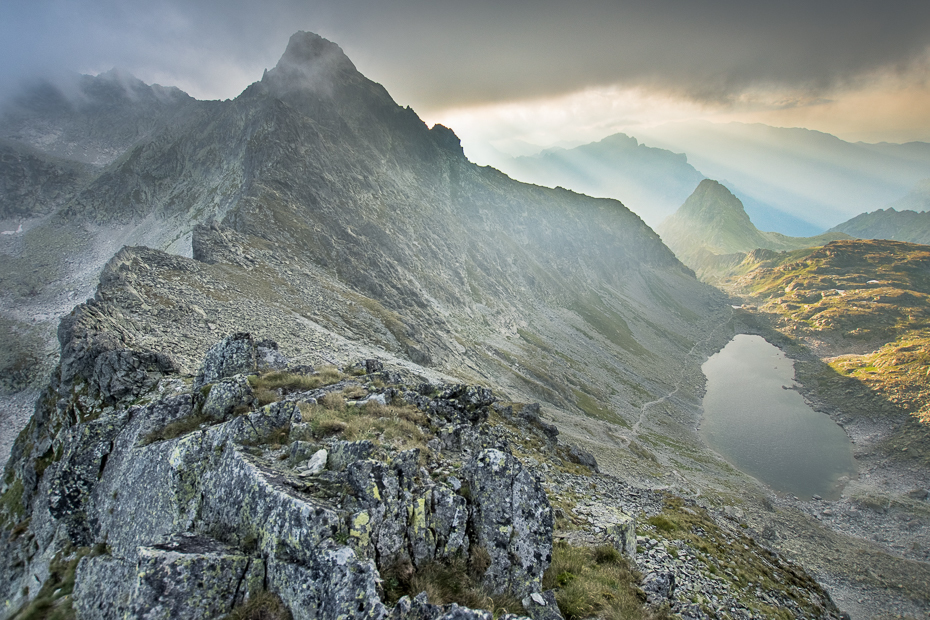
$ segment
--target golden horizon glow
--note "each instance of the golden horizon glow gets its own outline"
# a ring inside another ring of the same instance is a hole
[[[569,147],[597,141],[620,131],[636,137],[637,131],[672,122],[691,121],[759,123],[779,127],[798,127],[832,134],[846,141],[891,142],[930,141],[930,61],[925,60],[905,71],[877,73],[850,84],[813,96],[804,91],[770,87],[760,87],[745,91],[733,100],[724,102],[703,102],[681,95],[647,88],[614,86],[591,88],[561,96],[427,111],[422,116],[428,124],[440,123],[453,129],[460,138],[469,157],[478,163],[494,165],[502,157],[524,155],[555,146]]]

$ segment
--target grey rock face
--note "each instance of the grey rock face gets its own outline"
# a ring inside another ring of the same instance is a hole
[[[199,389],[200,387],[237,374],[247,374],[252,372],[257,368],[255,344],[250,333],[239,332],[226,337],[208,351],[195,381],[195,389]]]
[[[225,546],[201,537],[179,535],[160,545],[139,549],[137,577],[131,596],[130,612],[134,618],[157,619],[179,619],[198,620],[212,618],[231,611],[237,602],[241,602],[248,594],[261,588],[264,571],[260,561],[253,565],[253,559]]]
[[[237,407],[247,407],[255,401],[254,393],[245,375],[237,375],[222,379],[211,385],[202,408],[202,413],[214,421],[226,421]]]
[[[129,562],[106,554],[99,556],[82,558],[76,571],[73,595],[73,606],[77,617],[83,619],[110,620],[120,620],[126,617],[130,607],[132,587],[136,578],[136,567]]]
[[[588,452],[576,446],[573,445],[569,447],[568,454],[569,458],[574,462],[585,466],[591,469],[595,472],[599,471],[597,462],[594,456]]]
[[[178,371],[172,360],[162,353],[139,352],[128,349],[102,352],[96,359],[92,381],[106,402],[114,402],[127,397],[136,397],[152,389],[161,377]]]
[[[80,619],[106,620],[119,618],[204,620],[228,613],[237,605],[262,588],[264,573],[263,563],[219,542],[201,536],[178,534],[160,544],[140,548],[135,565],[109,556],[83,558],[76,574],[74,606]]]
[[[509,591],[521,596],[540,591],[541,576],[551,561],[552,541],[552,509],[540,484],[512,455],[493,449],[487,449],[479,453],[465,468],[465,476],[471,492],[471,517],[475,534],[474,543],[484,548],[491,556],[491,564],[484,576],[484,585],[497,592]]]
[[[255,341],[249,333],[239,332],[227,337],[208,351],[195,381],[195,389],[228,377],[239,374],[248,374],[259,371],[284,369],[287,365],[287,360],[279,353],[277,343],[269,340]]]
[[[542,593],[535,592],[523,598],[522,605],[530,617],[534,620],[565,620],[558,607],[554,591],[550,590]]]
[[[649,573],[643,579],[642,588],[651,604],[658,605],[665,603],[673,596],[675,588],[675,576],[671,573]]]
[[[330,469],[339,471],[343,470],[351,463],[369,458],[373,453],[375,446],[371,441],[367,440],[349,442],[347,441],[338,441],[334,443],[329,453],[327,465]]]
[[[103,419],[69,428],[62,458],[50,473],[48,487],[49,514],[63,523],[71,540],[78,545],[89,545],[93,539],[91,518],[87,513],[92,489],[97,485],[107,458],[113,447],[113,442],[122,427],[108,419]]]

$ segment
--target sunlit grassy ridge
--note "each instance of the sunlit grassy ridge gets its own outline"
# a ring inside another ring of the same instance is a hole
[[[930,246],[883,240],[835,241],[809,251],[778,254],[756,262],[754,270],[730,283],[735,290],[757,301],[761,310],[777,317],[781,329],[800,337],[824,343],[836,356],[829,360],[830,366],[841,375],[857,379],[892,403],[912,414],[925,424],[930,424],[930,256]]]

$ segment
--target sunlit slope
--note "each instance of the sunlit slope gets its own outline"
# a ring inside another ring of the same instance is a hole
[[[898,211],[892,208],[861,214],[831,229],[830,231],[843,232],[855,237],[867,239],[887,239],[917,243],[930,243],[930,212],[920,212],[912,210],[904,210]]]
[[[755,301],[761,311],[775,316],[778,329],[812,346],[841,375],[857,379],[890,402],[907,411],[926,424],[930,424],[930,246],[883,240],[849,240],[829,242],[825,247],[790,253],[753,253],[740,266],[746,274],[729,282],[733,289]]]

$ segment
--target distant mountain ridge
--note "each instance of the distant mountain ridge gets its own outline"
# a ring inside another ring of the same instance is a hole
[[[888,144],[850,143],[830,134],[806,129],[773,127],[761,124],[680,122],[637,131],[637,137],[655,146],[687,154],[689,162],[711,179],[726,179],[733,193],[747,196],[809,223],[811,230],[823,230],[860,213],[888,205],[928,176],[930,169],[930,143]]]
[[[60,83],[38,81],[8,101],[0,115],[0,136],[34,147],[49,155],[101,166],[111,162],[133,144],[162,127],[180,122],[187,110],[204,105],[177,88],[146,84],[125,71],[112,70],[96,76],[80,75]]]
[[[898,211],[910,210],[911,211],[921,212],[930,211],[930,178],[922,180],[904,197],[889,204],[886,208],[894,209]]]
[[[618,199],[653,226],[677,208],[705,176],[688,163],[686,155],[648,146],[623,133],[617,133],[596,142],[569,149],[556,148],[546,150],[534,156],[517,157],[503,165],[504,171],[517,179],[550,187],[560,185],[585,194]]]
[[[902,241],[923,244],[930,244],[930,211],[918,212],[911,210],[903,210],[899,211],[889,208],[861,214],[833,228],[829,232],[842,232],[854,237],[865,239],[882,239]]]
[[[720,183],[706,178],[677,211],[662,222],[657,229],[663,240],[684,263],[700,274],[706,274],[715,257],[744,253],[759,249],[782,251],[822,245],[831,240],[850,238],[840,231],[811,237],[790,237],[779,233],[759,231],[753,224],[739,199]]]

